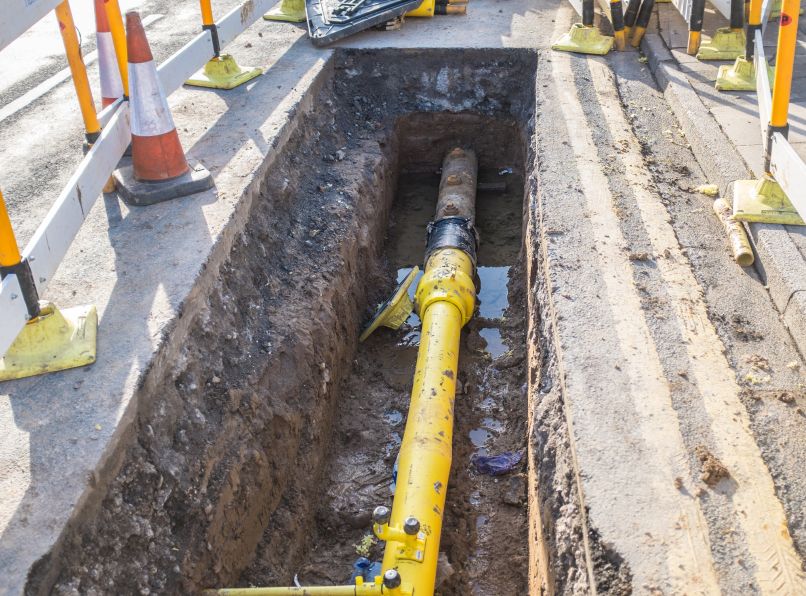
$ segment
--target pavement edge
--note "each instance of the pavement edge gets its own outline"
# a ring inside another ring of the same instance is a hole
[[[751,175],[743,159],[694,89],[662,37],[657,31],[647,31],[641,42],[641,49],[664,97],[677,117],[694,154],[710,181],[718,185],[722,197],[732,201],[733,181],[743,179],[750,179]],[[789,235],[785,226],[768,224],[751,223],[746,226],[749,230],[756,258],[755,266],[802,355],[806,353],[806,261]]]

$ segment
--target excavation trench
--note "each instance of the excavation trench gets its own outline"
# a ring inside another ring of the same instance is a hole
[[[398,330],[382,328],[359,346],[357,335],[411,267],[423,266],[426,226],[433,219],[443,156],[454,147],[472,148],[478,156],[481,185],[476,204],[476,224],[482,238],[478,253],[478,311],[461,332],[452,462],[444,510],[438,594],[538,594],[548,585],[561,594],[574,575],[582,543],[561,404],[553,392],[551,348],[541,332],[541,286],[534,155],[536,53],[519,50],[340,51],[334,55],[309,113],[292,115],[288,148],[268,172],[262,192],[219,275],[219,280],[172,370],[138,414],[137,434],[103,503],[82,515],[59,562],[41,561],[42,578],[52,563],[62,568],[54,594],[195,594],[206,587],[294,585],[346,585],[359,555],[380,562],[383,546],[372,538],[370,513],[375,506],[392,504],[393,470],[408,413],[421,322],[415,314]],[[520,463],[499,477],[480,473],[473,457],[523,452]]]

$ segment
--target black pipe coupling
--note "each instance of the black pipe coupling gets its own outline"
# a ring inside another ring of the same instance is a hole
[[[478,246],[478,238],[471,219],[457,216],[446,216],[428,224],[426,239],[427,248],[424,262],[426,266],[432,253],[437,250],[447,248],[453,248],[461,250],[469,256],[475,270],[476,264],[476,253]]]

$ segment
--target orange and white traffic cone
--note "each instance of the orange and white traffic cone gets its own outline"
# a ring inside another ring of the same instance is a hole
[[[95,0],[95,12],[97,36],[96,37],[99,65],[102,102],[102,108],[106,108],[124,95],[123,85],[116,57],[112,36],[106,11],[103,0]]]
[[[204,191],[212,187],[214,182],[209,171],[195,161],[188,162],[183,151],[157,71],[155,63],[138,12],[132,11],[126,13],[126,23],[132,143],[132,166],[122,167],[115,171],[115,177],[120,195],[129,205],[144,206]]]

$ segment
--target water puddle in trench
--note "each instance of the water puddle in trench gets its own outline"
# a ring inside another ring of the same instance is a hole
[[[472,459],[516,452],[526,446],[526,399],[520,388],[525,381],[524,292],[510,292],[521,245],[522,176],[481,170],[478,182],[506,182],[505,192],[480,191],[477,196],[476,222],[481,238],[478,260],[479,309],[461,335],[453,441],[453,457],[439,550],[446,554],[455,572],[435,590],[444,596],[474,593],[483,595],[516,596],[527,583],[527,512],[522,500],[510,498],[509,480],[527,469],[523,462],[508,473],[493,477],[479,472]],[[399,330],[380,328],[358,349],[351,374],[342,383],[343,401],[335,428],[333,449],[310,547],[297,574],[301,585],[344,585],[349,579],[354,562],[360,555],[381,562],[384,548],[371,533],[370,513],[376,505],[392,505],[397,457],[406,422],[421,329],[420,319],[414,312]],[[391,276],[400,282],[416,265],[422,269],[426,225],[433,219],[440,176],[432,172],[401,174],[387,236],[386,257]],[[422,271],[408,291],[412,299]]]

